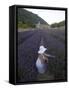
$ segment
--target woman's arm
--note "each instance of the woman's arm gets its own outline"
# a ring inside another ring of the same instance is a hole
[[[44,53],[43,56],[44,60],[48,63],[48,58]]]

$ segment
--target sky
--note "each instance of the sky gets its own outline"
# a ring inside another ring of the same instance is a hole
[[[42,9],[29,9],[25,8],[26,10],[31,11],[31,12],[36,14],[45,20],[48,24],[57,23],[63,20],[65,20],[65,11],[57,10],[48,10],[44,9],[46,10]]]

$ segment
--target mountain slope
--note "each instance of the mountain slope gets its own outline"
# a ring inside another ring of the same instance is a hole
[[[48,25],[48,23],[42,19],[42,18],[35,14],[22,8],[18,8],[18,22],[21,22],[27,24],[31,24],[35,25],[36,24],[40,21],[41,24],[45,24]]]
[[[58,27],[65,26],[65,20],[62,21],[58,23],[55,23],[51,24],[51,27]]]

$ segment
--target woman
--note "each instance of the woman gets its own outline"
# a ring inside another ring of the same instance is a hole
[[[48,58],[46,54],[45,55],[45,51],[48,49],[43,46],[40,46],[38,53],[38,55],[39,53],[38,58],[36,62],[36,65],[38,72],[42,74],[46,72],[47,68]]]

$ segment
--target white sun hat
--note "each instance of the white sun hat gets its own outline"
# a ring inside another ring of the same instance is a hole
[[[38,54],[42,54],[48,49],[46,48],[42,45],[43,46],[40,46],[38,53]]]

